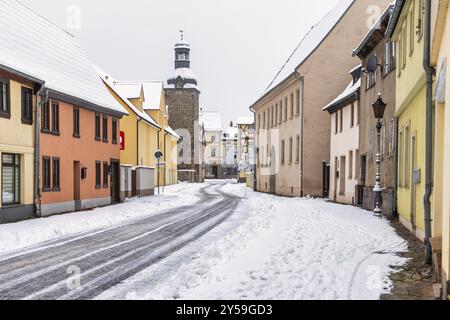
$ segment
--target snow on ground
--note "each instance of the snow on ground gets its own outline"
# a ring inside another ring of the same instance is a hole
[[[80,212],[24,221],[16,223],[0,225],[0,254],[2,254],[46,241],[59,239],[101,229],[111,228],[169,209],[179,206],[192,204],[199,200],[198,193],[200,188],[206,186],[206,184],[196,184],[192,185],[183,183],[173,186],[165,187],[164,195],[131,199],[121,204]]]
[[[230,184],[221,189],[244,198],[233,218],[234,228],[227,226],[228,232],[214,231],[222,236],[206,243],[201,239],[183,250],[193,255],[180,266],[172,263],[173,273],[161,281],[153,280],[152,274],[158,270],[158,266],[154,266],[130,279],[98,298],[112,297],[120,291],[122,295],[116,297],[132,299],[236,299],[240,300],[257,299],[329,299],[334,300],[360,299],[377,300],[381,294],[389,292],[391,285],[388,277],[393,268],[406,262],[396,254],[407,250],[406,242],[398,236],[387,221],[374,217],[371,213],[351,206],[345,206],[329,203],[323,200],[285,198],[255,193],[241,185]],[[145,278],[152,280],[146,282],[146,288],[142,288]]]

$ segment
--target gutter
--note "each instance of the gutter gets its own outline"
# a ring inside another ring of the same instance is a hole
[[[35,83],[36,83],[42,86],[46,83],[42,80],[33,76],[27,74],[16,70],[1,64],[0,65],[0,70],[2,70],[8,73],[12,74],[29,81]]]
[[[35,139],[34,162],[34,217],[38,218],[42,217],[41,210],[41,204],[40,181],[40,110],[42,104],[48,102],[48,91],[42,82],[36,96],[35,121],[34,123],[35,127]],[[44,96],[44,98],[41,97]]]
[[[435,69],[431,65],[431,0],[425,0],[424,5],[425,10],[424,17],[424,52],[423,65],[426,75],[426,155],[425,189],[424,202],[425,242],[426,264],[432,264],[432,250],[430,241],[432,234],[432,230],[431,225],[432,221],[431,212],[431,198],[433,190],[432,181],[433,149],[432,145],[433,141],[433,121],[432,117],[433,95],[433,77],[435,73]]]

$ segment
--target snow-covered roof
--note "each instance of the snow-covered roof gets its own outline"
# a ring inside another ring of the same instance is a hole
[[[326,106],[323,109],[323,111],[328,111],[333,107],[348,98],[359,90],[361,86],[361,79],[360,79],[354,83],[353,79],[345,90]]]
[[[115,85],[118,90],[120,90],[121,94],[129,99],[139,99],[141,96],[143,89],[141,84],[116,81]]]
[[[178,49],[190,49],[190,45],[187,41],[181,40],[179,41],[175,44],[175,48]]]
[[[97,75],[93,66],[77,42],[74,36],[15,0],[0,0],[0,65],[37,78],[45,81],[45,86],[52,92],[76,99],[82,107],[94,106],[116,114],[127,114],[126,110],[115,100],[111,96]]]
[[[178,140],[181,140],[181,138],[171,127],[167,126],[166,125],[165,130],[166,132],[174,137]]]
[[[143,104],[144,110],[156,110],[160,109],[163,90],[164,85],[163,81],[156,80],[154,81],[120,81],[115,84],[125,88],[128,90],[123,92],[129,99],[138,98],[140,97],[141,89],[144,96],[144,102]]]
[[[303,38],[293,52],[264,92],[263,95],[264,96],[295,72],[298,67],[305,62],[310,55],[319,47],[322,42],[329,34],[355,1],[356,0],[340,0],[337,5],[318,22]]]
[[[137,116],[151,125],[158,128],[161,128],[155,120],[149,115],[145,112],[140,110],[130,102],[129,98],[126,95],[128,88],[125,87],[124,91],[124,86],[118,85],[118,83],[112,76],[108,74],[97,66],[95,66],[98,75],[103,82],[113,91],[117,94],[122,101],[126,104],[128,108],[132,110]]]
[[[205,131],[222,131],[222,123],[221,114],[218,112],[202,111],[200,113],[199,120],[200,124],[204,125]]]
[[[239,117],[236,123],[238,125],[253,125],[254,123],[254,117]]]

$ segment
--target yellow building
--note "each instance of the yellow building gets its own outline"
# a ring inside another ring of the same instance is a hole
[[[393,15],[388,27],[388,34],[396,44],[397,73],[396,90],[396,116],[398,120],[398,185],[397,208],[400,220],[409,230],[422,240],[425,240],[425,226],[423,198],[425,193],[426,137],[426,91],[425,72],[423,67],[424,39],[424,22],[423,0],[406,0],[396,2]]]
[[[34,161],[35,143],[34,124],[37,99],[37,91],[44,82],[11,70],[0,65],[0,190],[0,223],[12,222],[32,217],[34,212]]]
[[[446,82],[447,75],[449,75],[448,63],[447,58],[450,53],[450,21],[449,0],[437,0],[432,2],[431,13],[431,64],[435,67],[436,71],[435,94],[434,92],[435,109],[434,174],[433,215],[433,241],[434,261],[437,266],[437,282],[442,282],[442,293],[444,298],[450,298],[449,284],[450,274],[450,169],[448,165],[450,162],[450,150],[449,146],[450,138],[450,112],[446,108],[446,98],[450,98],[450,84]]]
[[[141,82],[133,81],[118,81],[101,70],[97,68],[98,73],[112,94],[131,115],[122,119],[120,125],[124,140],[124,148],[121,153],[121,164],[136,167],[141,167],[154,170],[153,187],[177,184],[177,167],[178,163],[177,152],[177,145],[180,138],[168,125],[168,114],[165,99],[164,89],[162,81],[145,81]],[[163,158],[158,161],[155,155],[157,151],[163,152]]]

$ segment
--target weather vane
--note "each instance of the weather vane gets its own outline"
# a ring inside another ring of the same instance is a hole
[[[181,41],[183,41],[184,36],[184,32],[185,31],[181,30],[180,29]]]

